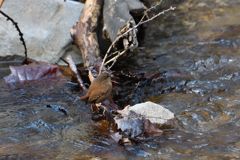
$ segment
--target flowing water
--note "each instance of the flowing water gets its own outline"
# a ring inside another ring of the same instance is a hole
[[[0,159],[89,159],[98,157],[112,159],[240,159],[240,47],[240,1],[236,0],[165,0],[157,10],[161,10],[170,6],[178,7],[174,10],[159,17],[151,24],[148,30],[145,48],[126,56],[131,63],[127,63],[128,70],[149,75],[160,74],[148,82],[141,82],[128,102],[133,104],[149,100],[162,105],[178,116],[168,133],[141,141],[128,147],[124,147],[113,141],[109,135],[109,130],[104,129],[103,124],[92,122],[90,105],[86,105],[82,102],[72,103],[79,95],[76,84],[66,83],[67,79],[54,79],[50,81],[33,82],[16,86],[6,85],[2,78],[10,73],[7,62],[1,62],[0,68]],[[117,104],[123,104],[125,97],[118,99]],[[127,86],[121,90],[127,92]],[[135,87],[131,87],[130,94]],[[20,64],[14,61],[15,65]]]

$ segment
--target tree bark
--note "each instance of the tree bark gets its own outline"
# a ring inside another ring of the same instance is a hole
[[[100,61],[101,59],[100,55],[100,51],[97,38],[97,30],[99,18],[101,11],[103,0],[87,0],[79,20],[71,29],[70,32],[73,39],[74,44],[76,44],[80,50],[81,51],[84,64],[85,67],[89,67],[94,65],[94,63]]]

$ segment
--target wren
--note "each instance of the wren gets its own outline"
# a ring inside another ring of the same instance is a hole
[[[94,79],[90,86],[86,95],[82,97],[78,98],[80,99],[75,100],[75,102],[79,100],[83,100],[87,99],[87,102],[90,103],[99,103],[105,101],[111,94],[112,88],[112,84],[110,74],[107,72],[103,72],[103,73],[98,76],[98,77]]]

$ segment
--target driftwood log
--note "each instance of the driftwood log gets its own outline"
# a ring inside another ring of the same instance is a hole
[[[71,28],[70,33],[72,37],[73,41],[74,44],[77,45],[80,50],[81,51],[84,64],[85,67],[89,67],[94,65],[94,63],[101,60],[100,56],[100,52],[97,37],[97,33],[99,17],[101,12],[103,0],[87,0],[79,20],[75,25]]]

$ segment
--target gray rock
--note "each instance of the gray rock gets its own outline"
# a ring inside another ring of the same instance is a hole
[[[144,116],[146,116],[146,119],[148,119],[153,123],[158,124],[162,124],[166,123],[168,119],[170,119],[174,118],[174,113],[173,113],[167,109],[160,105],[149,101],[148,101],[144,103],[140,103],[130,107],[129,108],[130,111],[133,111]],[[149,118],[151,117],[157,117],[155,118]]]
[[[43,61],[53,63],[57,63],[60,57],[64,57],[71,54],[76,63],[82,62],[80,50],[75,46],[71,44],[72,40],[69,32],[71,28],[79,18],[79,17],[84,6],[84,4],[79,3],[71,1],[64,2],[60,0],[21,0],[13,1],[9,0],[4,2],[1,10],[7,14],[17,22],[23,34],[26,44],[28,51],[28,57],[35,60],[39,61]],[[10,21],[6,21],[6,18],[0,14],[0,57],[16,55],[24,56],[24,48],[20,42],[18,33]]]

